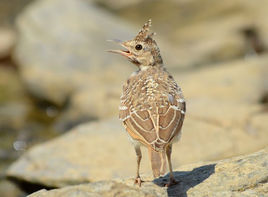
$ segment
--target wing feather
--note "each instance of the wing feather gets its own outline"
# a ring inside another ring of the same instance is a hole
[[[181,90],[177,85],[173,78],[163,72],[162,78],[160,77],[151,78],[156,75],[139,76],[139,79],[128,80],[127,84],[123,88],[123,94],[121,97],[121,103],[119,109],[119,117],[123,122],[130,136],[146,145],[153,147],[156,151],[161,150],[173,140],[179,133],[181,129],[185,114],[186,106]],[[152,93],[147,94],[149,90]]]
[[[133,118],[130,118],[124,121],[129,128],[132,128],[131,131],[130,135],[135,138],[135,136],[139,136],[143,138],[139,138],[135,139],[138,140],[145,144],[149,144],[153,142],[156,138],[156,134],[153,127],[152,130],[147,130],[142,127],[142,125],[140,125],[136,122],[135,122]]]
[[[170,116],[170,114],[168,114],[165,116],[160,116],[159,126],[160,124],[159,133],[159,137],[166,142],[169,143],[170,139],[172,139],[175,134],[176,136],[176,132],[175,132],[178,127],[180,121],[181,123],[182,119],[182,115],[180,111],[172,108],[169,109],[173,112],[173,117]],[[168,122],[168,124],[165,123]]]

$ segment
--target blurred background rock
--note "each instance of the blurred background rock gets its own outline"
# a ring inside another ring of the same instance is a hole
[[[168,70],[173,74],[183,90],[188,104],[188,111],[182,141],[174,147],[174,159],[175,167],[193,162],[221,159],[258,150],[268,145],[267,105],[268,99],[268,57],[267,53],[268,39],[268,25],[265,19],[268,17],[268,2],[264,0],[228,0],[224,1],[204,0],[133,0],[129,1],[117,0],[0,0],[0,173],[0,193],[6,196],[22,196],[35,190],[33,184],[39,184],[49,187],[59,186],[96,180],[132,176],[135,169],[134,152],[119,122],[116,118],[121,90],[121,86],[126,79],[136,68],[122,58],[111,55],[103,51],[116,47],[105,40],[117,38],[123,40],[133,38],[145,21],[152,17],[153,25],[152,29],[157,32],[156,38]],[[33,187],[23,187],[23,191],[7,179],[6,175],[22,182],[31,183]],[[10,164],[31,147],[45,141],[49,141],[33,148],[10,167]],[[143,164],[143,173],[150,173],[146,155]],[[107,160],[114,162],[113,168],[104,167]],[[125,149],[115,148],[119,138]],[[114,135],[105,141],[104,135],[108,132]],[[133,157],[123,158],[125,152]],[[114,148],[113,158],[108,154]],[[60,135],[55,142],[49,140]],[[64,171],[55,171],[63,166]],[[72,129],[67,135],[62,133]],[[79,131],[84,135],[75,135]],[[38,170],[31,166],[39,166]],[[99,166],[106,170],[100,171]],[[52,165],[46,165],[49,160]],[[129,166],[122,171],[123,166]],[[66,147],[70,154],[66,154]]]

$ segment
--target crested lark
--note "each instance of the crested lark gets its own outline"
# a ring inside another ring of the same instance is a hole
[[[152,24],[150,19],[143,27],[135,38],[132,40],[122,42],[117,40],[117,42],[127,50],[110,50],[109,52],[120,54],[127,58],[138,67],[138,71],[134,72],[123,86],[123,91],[119,108],[119,117],[123,122],[123,124],[129,135],[134,145],[137,157],[137,172],[135,182],[140,186],[142,182],[139,173],[140,162],[142,157],[140,148],[140,144],[146,146],[148,149],[153,174],[155,178],[165,174],[166,168],[166,155],[167,157],[170,173],[170,180],[167,186],[171,185],[176,183],[172,170],[171,159],[172,143],[179,139],[185,114],[186,106],[185,101],[180,88],[170,74],[166,70],[163,63],[158,46],[153,38],[154,33],[149,34],[149,28]]]

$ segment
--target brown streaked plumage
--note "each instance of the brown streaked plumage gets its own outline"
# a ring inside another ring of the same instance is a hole
[[[139,174],[139,170],[141,157],[140,144],[145,145],[148,149],[154,177],[158,177],[165,174],[166,166],[166,156],[167,156],[170,172],[170,185],[175,183],[170,159],[171,155],[172,144],[180,135],[181,129],[185,115],[186,107],[182,91],[173,78],[166,70],[163,64],[159,49],[155,41],[152,37],[155,34],[149,34],[149,28],[152,24],[150,19],[143,27],[135,38],[131,40],[119,43],[128,50],[111,50],[110,52],[118,53],[126,57],[133,63],[138,66],[139,70],[133,73],[124,85],[119,108],[119,118],[122,120],[125,127],[134,144],[137,156],[137,176],[135,182],[141,185],[141,180]]]

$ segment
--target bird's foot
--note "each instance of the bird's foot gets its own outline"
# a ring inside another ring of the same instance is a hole
[[[137,184],[140,188],[141,186],[142,181],[143,182],[139,176],[135,178],[134,184]]]
[[[175,178],[170,178],[170,179],[169,183],[165,184],[165,187],[170,187],[179,183],[179,181],[176,181]]]

